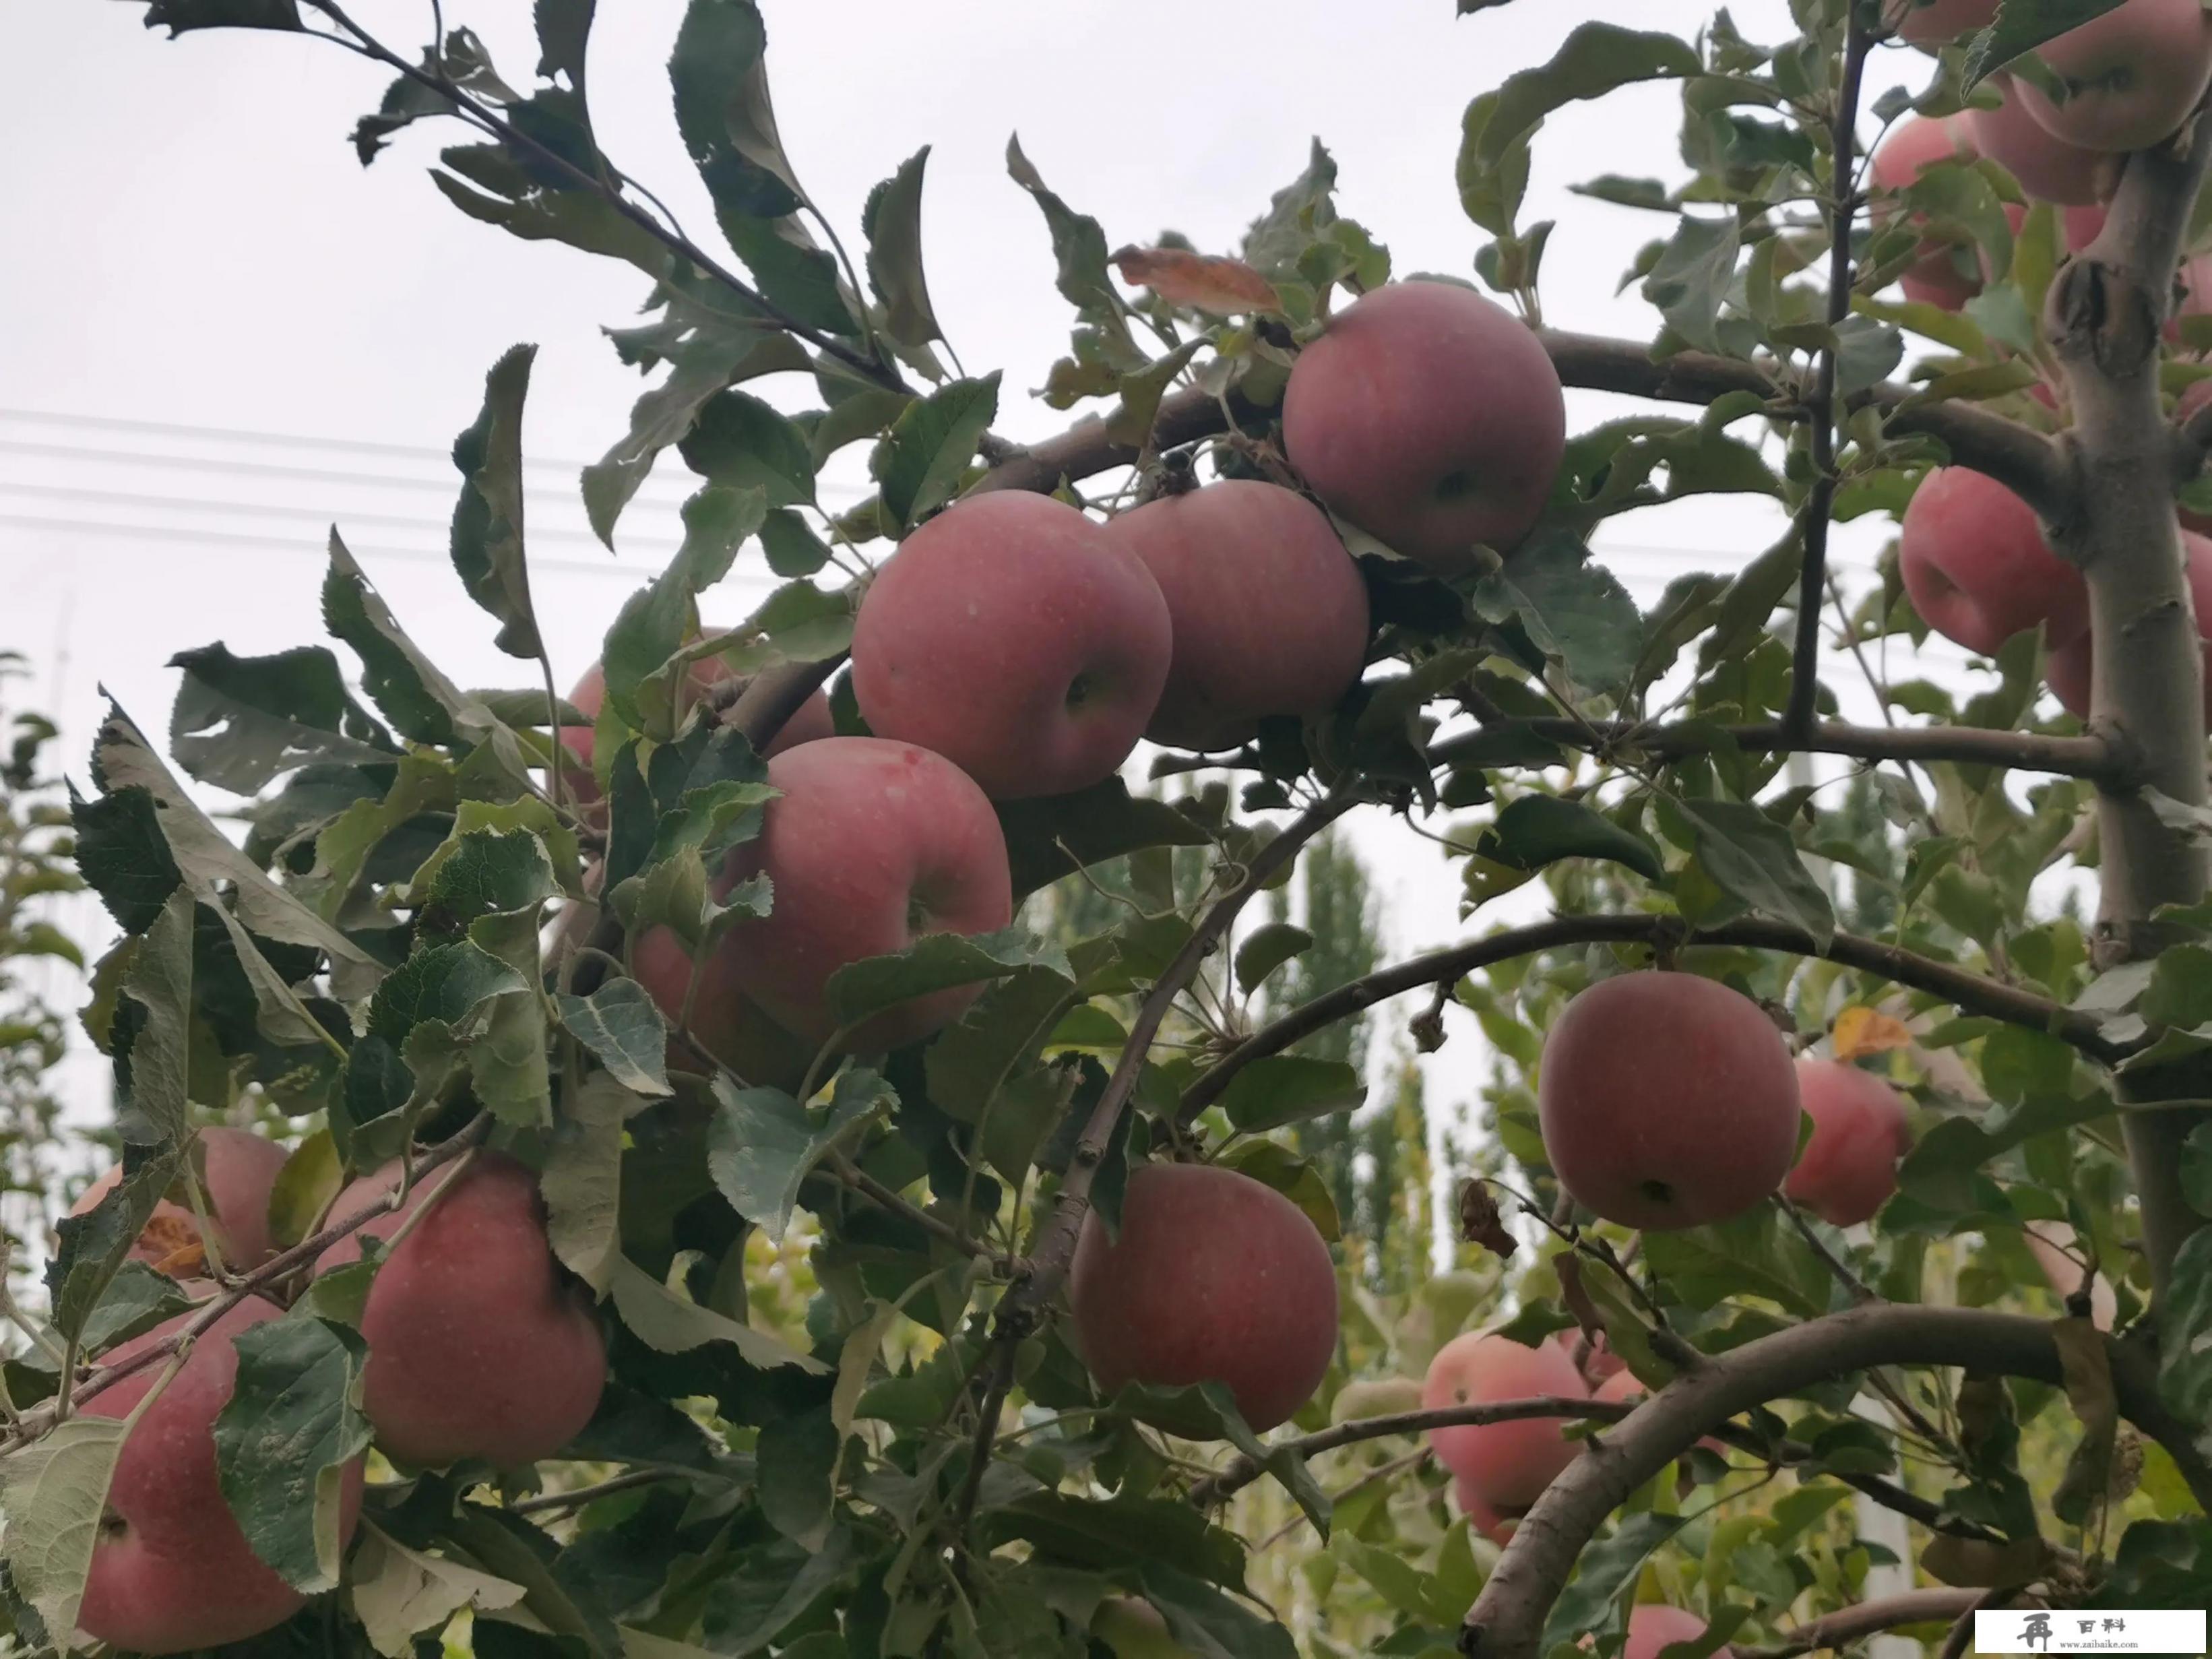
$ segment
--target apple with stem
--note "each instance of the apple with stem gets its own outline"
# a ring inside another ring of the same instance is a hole
[[[1371,290],[1336,315],[1297,356],[1282,402],[1282,434],[1286,453],[1306,483],[1332,509],[1406,556],[1449,576],[1475,568],[1478,546],[1507,551],[1527,534],[1543,511],[1565,455],[1565,407],[1559,377],[1540,341],[1517,317],[1464,286],[1413,279]]]
[[[1048,496],[1005,489],[962,499],[914,531],[874,577],[856,617],[852,647],[852,684],[860,713],[875,736],[917,745],[947,757],[995,799],[1069,793],[1103,781],[1126,760],[1153,715],[1169,673],[1173,633],[1167,603],[1144,562],[1081,512]]]

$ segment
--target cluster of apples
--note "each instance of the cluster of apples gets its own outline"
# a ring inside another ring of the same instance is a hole
[[[481,1152],[467,1165],[433,1170],[405,1200],[332,1246],[315,1264],[319,1273],[360,1261],[362,1238],[407,1234],[382,1260],[359,1322],[368,1349],[362,1405],[380,1450],[401,1464],[429,1468],[473,1459],[510,1469],[555,1454],[589,1421],[604,1389],[607,1363],[600,1327],[580,1294],[564,1282],[548,1246],[535,1176],[511,1158]],[[256,1556],[220,1490],[213,1426],[235,1388],[238,1335],[286,1313],[276,1301],[247,1296],[199,1335],[183,1365],[131,1427],[117,1462],[78,1619],[84,1632],[121,1649],[161,1655],[246,1639],[289,1619],[306,1600]],[[270,1194],[287,1156],[282,1147],[245,1131],[218,1127],[203,1132],[205,1203],[226,1268],[250,1272],[276,1255],[269,1222]],[[188,1295],[212,1295],[193,1217],[164,1200],[132,1249],[133,1256],[181,1279]],[[388,1202],[400,1177],[396,1164],[354,1182],[336,1198],[325,1223],[335,1226]],[[82,1407],[88,1415],[127,1419],[151,1391],[161,1368],[152,1365],[92,1397]],[[339,1517],[342,1546],[358,1520],[363,1468],[358,1459],[345,1471]],[[108,1358],[121,1361],[179,1333],[195,1316],[185,1313],[118,1346]],[[78,1200],[78,1213],[95,1205],[118,1177],[112,1170]]]
[[[1365,585],[1328,516],[1297,489],[1236,477],[1149,501],[1102,523],[1054,497],[1008,490],[973,493],[915,529],[871,581],[854,622],[850,687],[872,738],[839,737],[817,693],[769,750],[769,781],[779,791],[758,839],[735,850],[715,880],[716,896],[758,874],[774,884],[773,914],[738,923],[697,969],[688,1035],[705,1051],[750,1080],[792,1082],[836,1030],[825,994],[830,975],[855,959],[898,951],[927,932],[982,933],[1006,925],[1012,908],[1006,857],[993,802],[1076,793],[1112,775],[1141,738],[1206,753],[1249,741],[1265,717],[1316,715],[1336,705],[1363,672],[1370,622]],[[1284,395],[1283,447],[1315,496],[1407,556],[1444,574],[1472,568],[1477,546],[1511,547],[1540,514],[1564,454],[1565,403],[1547,353],[1511,314],[1459,285],[1413,281],[1371,291],[1345,309],[1299,354]],[[672,1018],[684,1007],[696,966],[679,940],[660,929],[638,941],[636,974]],[[918,1040],[960,1015],[974,992],[956,989],[891,1012],[848,1043],[862,1051]],[[589,729],[564,730],[580,799],[596,799]],[[727,671],[710,658],[695,667],[682,694],[688,705],[709,695]],[[605,690],[595,667],[571,696],[580,711],[597,714]]]
[[[1547,1160],[1571,1196],[1602,1218],[1639,1230],[1671,1231],[1724,1221],[1747,1212],[1779,1190],[1836,1225],[1869,1220],[1896,1188],[1895,1165],[1907,1146],[1908,1119],[1902,1098],[1883,1080],[1850,1064],[1806,1055],[1794,1060],[1779,1030],[1756,1002],[1721,983],[1687,973],[1638,970],[1600,981],[1576,996],[1547,1034],[1538,1084],[1539,1121]],[[1797,1150],[1801,1112],[1812,1119],[1814,1132],[1801,1157]]]

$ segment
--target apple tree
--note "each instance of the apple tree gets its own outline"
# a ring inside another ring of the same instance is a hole
[[[1789,38],[1754,42],[1723,10],[1692,40],[1599,21],[1468,106],[1455,176],[1472,230],[1462,273],[1395,271],[1382,228],[1348,216],[1321,145],[1231,251],[1123,246],[1011,145],[1007,171],[1041,210],[1073,331],[1041,395],[1080,417],[1042,442],[1003,438],[1000,373],[968,374],[941,337],[922,254],[926,149],[854,205],[818,203],[781,141],[751,0],[690,0],[668,67],[676,124],[714,204],[714,236],[684,228],[598,143],[587,90],[592,0],[538,0],[535,71],[498,66],[461,18],[408,50],[325,0],[150,0],[149,25],[302,33],[383,66],[390,88],[351,135],[363,164],[442,131],[431,179],[471,220],[637,268],[648,303],[612,343],[651,382],[579,488],[603,539],[667,451],[698,477],[675,557],[613,617],[599,663],[563,697],[533,608],[521,447],[533,348],[500,356],[454,458],[453,568],[519,686],[471,690],[422,653],[333,529],[319,643],[262,657],[188,650],[166,745],[114,707],[73,803],[76,866],[121,927],[83,1019],[115,1068],[119,1164],[63,1224],[5,1381],[0,1564],[23,1649],[526,1656],[1441,1654],[1800,1653],[1897,1628],[1969,1635],[1975,1607],[2201,1606],[2212,1583],[2212,908],[2207,906],[2208,378],[2211,16],[2182,0],[1792,0]],[[1363,1085],[1341,1024],[1402,997],[1429,1048],[1472,1017],[1499,1060],[1452,1263],[1408,1289],[1340,1242]],[[1542,307],[1548,225],[1524,216],[1530,156],[1553,111],[1652,81],[1679,88],[1686,183],[1594,179],[1589,211],[1645,214],[1649,339],[1573,333]],[[1392,815],[1437,837],[1465,870],[1466,942],[1389,963],[1273,901],[1332,833]],[[1704,495],[1765,498],[1772,532],[1641,610],[1589,550],[1607,521]],[[1874,587],[1849,592],[1829,556],[1834,526],[1874,514],[1900,526]],[[697,600],[746,559],[781,583],[742,627],[702,633]],[[1910,668],[1933,629],[1975,653],[1969,695]],[[1644,413],[1570,429],[1568,390],[1642,398]],[[872,494],[832,513],[821,483],[865,464]],[[1881,1510],[1904,1518],[1911,1559],[1866,1534]],[[1141,738],[1156,745],[1149,789],[1119,775]],[[209,816],[209,791],[242,801],[242,839]]]

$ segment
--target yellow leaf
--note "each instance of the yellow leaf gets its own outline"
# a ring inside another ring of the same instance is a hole
[[[1843,1010],[1834,1023],[1832,1038],[1836,1060],[1848,1062],[1863,1055],[1889,1051],[1908,1046],[1912,1041],[1911,1033],[1903,1023],[1873,1008],[1854,1005]]]

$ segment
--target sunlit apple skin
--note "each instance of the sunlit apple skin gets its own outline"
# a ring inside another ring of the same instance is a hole
[[[2066,205],[2082,206],[2096,203],[2118,179],[2109,153],[2069,143],[2045,127],[2024,104],[2011,76],[1995,76],[2002,100],[1995,109],[1972,108],[1955,119],[1965,122],[1977,151],[2005,167],[2031,198]]]
[[[1727,987],[1690,973],[1642,971],[1601,981],[1574,997],[1547,1033],[1540,1070],[1539,1117],[1546,1153],[1563,1185],[1577,1201],[1606,1219],[1642,1230],[1676,1230],[1724,1220],[1749,1211],[1779,1188],[1794,1157],[1800,1111],[1796,1071],[1782,1035],[1758,1005]]]
[[[1475,1484],[1461,1475],[1453,1476],[1452,1503],[1468,1520],[1471,1529],[1501,1547],[1509,1540],[1517,1524],[1517,1517],[1503,1515],[1484,1498]]]
[[[734,925],[702,966],[692,1027],[705,1045],[751,1082],[761,1077],[727,1049],[768,1038],[750,1018],[756,1008],[802,1042],[808,1055],[839,1028],[827,1001],[828,981],[838,969],[865,958],[896,953],[929,933],[994,933],[1012,921],[1011,878],[1003,833],[992,805],[973,781],[945,757],[913,744],[875,738],[838,738],[803,744],[769,762],[769,782],[783,793],[766,806],[760,836],[732,850],[714,886],[720,897],[738,883],[765,874],[774,888],[770,915]],[[847,1040],[863,1053],[915,1042],[957,1018],[980,991],[963,985],[890,1008]],[[667,929],[653,929],[639,943],[636,973],[673,1024],[679,1015],[690,966],[687,951]]]
[[[1528,533],[1544,507],[1565,453],[1565,409],[1559,376],[1537,337],[1510,313],[1467,289],[1437,282],[1408,281],[1370,291],[1331,319],[1322,333],[1303,348],[1291,374],[1283,403],[1282,429],[1286,453],[1306,482],[1328,506],[1400,553],[1445,574],[1474,568],[1477,544],[1505,551]]]
[[[600,793],[593,768],[596,734],[594,726],[562,726],[559,739],[576,761],[562,774],[573,798],[585,804],[599,800]],[[825,694],[817,690],[788,719],[766,748],[766,756],[771,757],[800,744],[834,734],[834,721]],[[683,708],[678,711],[678,720],[733,676],[720,658],[710,657],[694,663],[687,673]],[[605,702],[604,665],[595,662],[579,680],[567,700],[579,712],[596,719]]]
[[[2151,148],[2175,133],[2212,82],[2212,23],[2198,0],[2124,0],[2120,6],[2051,40],[2036,49],[2043,63],[2067,83],[2070,95],[2062,103],[2055,101],[2024,77],[2015,77],[2015,89],[2026,110],[2053,134],[2077,146],[2111,153]]]
[[[964,770],[994,799],[1054,795],[1081,789],[1109,777],[1126,759],[1152,718],[1168,677],[1172,642],[1169,605],[1143,562],[1079,511],[1048,496],[1005,489],[963,499],[913,532],[876,576],[857,614],[852,647],[852,684],[861,714],[874,734],[933,750]]]
[[[1524,1510],[1581,1452],[1581,1443],[1562,1436],[1563,1419],[1540,1418],[1482,1425],[1452,1425],[1429,1430],[1430,1443],[1439,1462],[1467,1483],[1467,1490],[1494,1512]],[[1447,1343],[1432,1358],[1423,1385],[1422,1408],[1426,1410],[1541,1396],[1585,1397],[1588,1391],[1570,1356],[1549,1340],[1529,1348],[1499,1334],[1468,1332]]]
[[[199,1135],[208,1199],[225,1266],[242,1272],[259,1266],[276,1253],[268,1217],[270,1192],[288,1156],[285,1147],[246,1130],[216,1125],[202,1130]],[[165,1200],[159,1201],[130,1254],[133,1259],[155,1266],[200,1241],[197,1222],[190,1209]],[[70,1208],[72,1216],[88,1213],[118,1183],[122,1170],[117,1165],[92,1182]]]
[[[1994,21],[2000,0],[1906,0],[1900,9],[1898,0],[1893,0],[1884,12],[1895,19],[1898,37],[1929,51],[1984,27]]]
[[[1978,653],[1995,653],[2012,635],[2043,624],[2049,642],[2061,645],[2085,633],[2089,623],[2087,591],[2081,573],[2051,550],[2033,510],[2005,486],[1972,470],[1955,466],[1933,471],[1922,483],[1904,514],[1899,554],[1899,574],[1917,612],[1937,632]]]
[[[1887,1081],[1857,1066],[1832,1060],[1802,1055],[1797,1062],[1801,1103],[1814,1121],[1814,1133],[1784,1186],[1785,1195],[1832,1224],[1846,1228],[1869,1220],[1897,1189],[1896,1164],[1910,1144],[1909,1118],[1904,1099]]]
[[[433,1193],[439,1200],[383,1261],[368,1295],[359,1327],[370,1351],[363,1372],[363,1408],[380,1449],[403,1465],[437,1468],[469,1457],[509,1469],[557,1453],[589,1421],[604,1388],[607,1369],[604,1336],[584,1293],[563,1279],[550,1252],[536,1178],[526,1167],[503,1154],[481,1151],[465,1167],[444,1166],[419,1181],[403,1210],[378,1217],[331,1248],[319,1261],[322,1272],[360,1260],[360,1237],[389,1238]],[[397,1164],[352,1182],[331,1209],[334,1225],[384,1201],[398,1185]]]
[[[2048,653],[2045,661],[2046,682],[2062,705],[2079,718],[2087,720],[2091,703],[2094,652],[2091,636],[2087,632]],[[2185,560],[2185,573],[2200,640],[2204,641],[2203,669],[2206,683],[2204,706],[2208,722],[2212,722],[2212,538],[2185,530],[2181,538]]]
[[[1159,585],[1172,618],[1173,647],[1170,677],[1145,735],[1168,746],[1202,750],[1230,748],[1255,736],[1262,716],[1318,714],[1334,707],[1360,674],[1367,645],[1370,605],[1357,568],[1325,514],[1294,491],[1265,482],[1237,478],[1156,500],[1113,519],[1109,532],[1142,560]]]
[[[1095,1210],[1086,1218],[1070,1272],[1069,1295],[1077,1346],[1104,1395],[1132,1382],[1169,1387],[1216,1382],[1226,1385],[1247,1424],[1260,1432],[1286,1421],[1310,1399],[1328,1370],[1338,1341],[1338,1290],[1329,1249],[1311,1222],[1287,1197],[1240,1173],[1218,1167],[1155,1163],[1133,1172],[1123,1200],[1119,1237],[1112,1239]]]
[[[78,1619],[83,1631],[119,1649],[159,1656],[242,1640],[274,1627],[303,1607],[307,1600],[255,1556],[221,1492],[211,1426],[232,1396],[239,1363],[233,1341],[243,1331],[283,1316],[281,1308],[251,1297],[225,1313],[197,1340],[189,1358],[127,1437],[118,1460],[106,1502],[111,1518],[96,1547]],[[88,1417],[125,1419],[149,1393],[163,1368],[156,1363],[94,1395],[82,1408]],[[340,1498],[340,1547],[352,1536],[361,1501],[362,1462],[357,1458],[347,1468]],[[198,1316],[185,1313],[116,1348],[110,1358],[121,1360],[172,1335]]]
[[[1963,124],[1915,116],[1899,124],[1874,153],[1870,169],[1873,184],[1882,191],[1900,191],[1911,186],[1925,168],[1944,162],[1971,160],[1974,154],[1971,131]],[[1919,258],[1899,276],[1899,284],[1908,300],[1955,312],[1981,290],[1981,277],[1974,270],[1973,251],[1930,238],[1919,244]]]
[[[1705,1637],[1708,1624],[1692,1613],[1664,1604],[1645,1603],[1632,1607],[1622,1659],[1656,1659],[1665,1649],[1676,1644],[1698,1640]],[[1713,1659],[1733,1659],[1734,1650],[1724,1644],[1717,1650]]]

